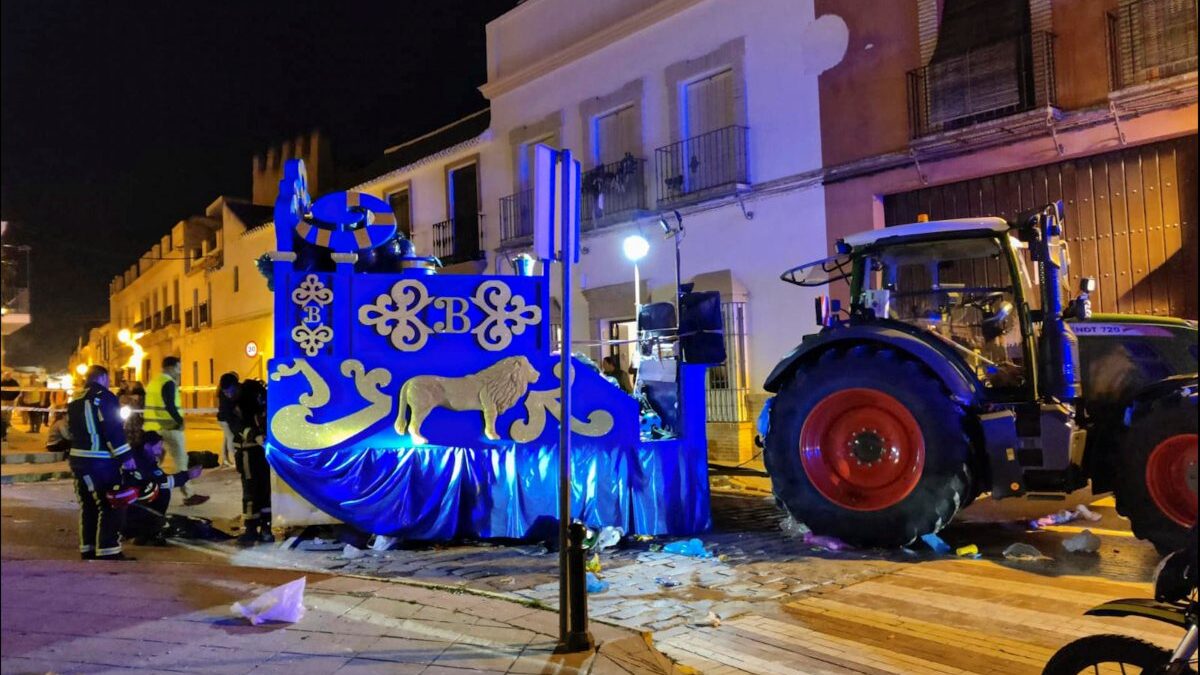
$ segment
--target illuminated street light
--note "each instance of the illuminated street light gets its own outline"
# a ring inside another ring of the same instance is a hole
[[[633,263],[634,279],[635,309],[634,321],[635,327],[635,336],[638,332],[637,327],[637,319],[640,313],[641,304],[640,299],[640,274],[638,262],[648,254],[649,248],[649,242],[638,233],[625,238],[623,242],[623,250],[625,257]],[[635,347],[631,359],[635,367],[640,361],[640,347]]]
[[[75,371],[81,377],[86,375],[88,370],[89,365],[81,363],[76,366]]]
[[[133,352],[123,367],[135,369],[135,380],[141,380],[141,373],[143,360],[145,352],[137,341],[145,334],[143,332],[133,333],[128,329],[121,329],[117,335],[118,341],[130,347]]]

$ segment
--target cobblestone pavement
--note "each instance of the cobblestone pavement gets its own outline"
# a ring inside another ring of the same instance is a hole
[[[588,598],[593,619],[654,633],[655,645],[671,657],[707,672],[824,672],[912,672],[954,662],[964,652],[946,648],[937,640],[896,642],[905,631],[932,631],[950,641],[968,637],[959,626],[971,626],[970,616],[1010,615],[1061,627],[1045,629],[1036,641],[1010,644],[1008,650],[1035,655],[1015,664],[988,656],[982,645],[1002,642],[1014,627],[1000,622],[998,634],[976,627],[968,631],[981,651],[970,657],[1011,666],[1010,672],[1033,669],[1030,660],[1096,625],[1078,618],[1089,602],[1143,593],[1157,558],[1152,547],[1129,536],[1126,524],[1114,514],[1110,501],[1080,493],[1063,502],[979,501],[941,534],[952,547],[976,543],[984,557],[978,561],[945,560],[921,546],[916,550],[831,552],[810,547],[781,531],[782,517],[762,480],[714,479],[714,530],[700,538],[716,558],[696,559],[652,550],[663,541],[628,542],[626,548],[602,552],[600,577],[610,588]],[[467,543],[454,545],[416,546],[382,552],[364,551],[347,560],[337,542],[322,551],[270,546],[241,549],[228,544],[191,545],[188,554],[225,556],[236,565],[291,568],[412,580],[500,592],[557,606],[557,556],[538,546]],[[1023,525],[1029,518],[1084,502],[1091,503],[1104,520],[1084,524],[1102,537],[1101,551],[1093,555],[1066,554],[1060,542],[1081,530],[1077,523],[1031,533]],[[237,486],[232,473],[217,471],[200,479],[214,500],[194,511],[218,520],[237,510]],[[1000,551],[1016,541],[1032,544],[1054,559],[1035,563],[1006,562]],[[967,565],[953,587],[958,596],[940,590],[937,580],[946,565]],[[853,646],[878,658],[846,666],[829,653]],[[978,590],[996,579],[1010,579],[1012,592]],[[1047,617],[1035,606],[1041,596],[1052,597],[1061,594]],[[827,616],[832,606],[843,613],[836,621]],[[829,630],[849,643],[830,642]],[[1161,642],[1167,637],[1158,632],[1150,636]]]

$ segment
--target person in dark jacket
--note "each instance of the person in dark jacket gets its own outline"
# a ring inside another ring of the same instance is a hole
[[[139,488],[138,500],[130,506],[123,532],[136,545],[165,546],[166,512],[170,503],[172,489],[185,485],[189,479],[197,478],[202,473],[202,467],[198,465],[174,474],[168,474],[162,470],[160,463],[165,452],[162,437],[156,432],[150,431],[143,435],[141,447],[134,448],[133,457],[135,468],[127,474]]]
[[[85,377],[85,388],[82,394],[68,405],[68,428],[71,440],[69,464],[75,479],[75,488],[81,511],[80,526],[80,554],[84,560],[133,560],[123,554],[120,537],[126,506],[136,494],[123,489],[121,471],[123,466],[130,469],[134,466],[119,413],[119,403],[116,396],[108,390],[109,376],[106,368],[96,365],[89,368]]]
[[[21,385],[10,373],[5,373],[0,383],[0,440],[5,439],[12,420],[13,412],[12,408],[16,406],[16,402],[21,393],[17,390]]]
[[[246,380],[241,385],[238,397],[237,414],[229,421],[235,436],[236,460],[237,468],[242,480],[243,511],[245,531],[239,538],[239,544],[250,545],[259,542],[274,542],[271,527],[271,501],[270,468],[265,455],[266,413],[266,389],[264,384],[257,380]]]
[[[237,372],[228,372],[221,376],[218,388],[218,407],[217,420],[224,436],[224,441],[221,454],[221,465],[226,466],[235,465],[235,439],[230,420],[237,415],[237,395],[240,384]]]

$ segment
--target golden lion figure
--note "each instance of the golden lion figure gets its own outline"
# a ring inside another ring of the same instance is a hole
[[[528,387],[539,379],[539,373],[523,355],[505,358],[477,373],[457,378],[437,376],[419,376],[409,379],[402,387],[399,394],[399,409],[395,425],[398,434],[410,434],[414,444],[423,445],[428,440],[420,434],[420,426],[433,409],[441,407],[456,411],[482,410],[484,418],[484,434],[490,440],[500,440],[495,428],[496,418],[512,407],[526,394]],[[405,414],[411,408],[411,418]]]

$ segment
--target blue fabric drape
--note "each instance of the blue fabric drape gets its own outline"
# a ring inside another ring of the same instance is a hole
[[[558,446],[512,445],[475,448],[425,446],[409,448],[354,448],[308,451],[268,449],[268,457],[274,470],[305,499],[332,516],[365,531],[415,540],[447,540],[459,538],[519,538],[552,536],[557,522]],[[706,447],[690,448],[677,440],[646,442],[632,450],[584,445],[572,449],[572,514],[592,527],[620,526],[629,534],[690,535],[710,528]]]

